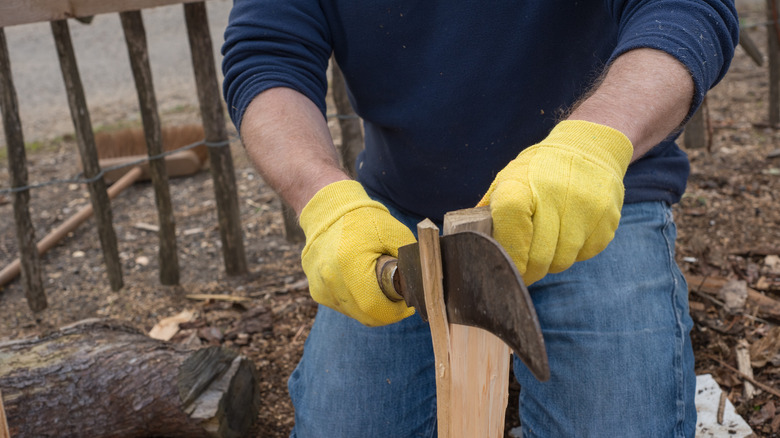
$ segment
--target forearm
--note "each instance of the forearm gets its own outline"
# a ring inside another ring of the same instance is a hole
[[[246,110],[241,125],[241,138],[250,159],[266,181],[290,206],[298,215],[315,193],[328,184],[349,178],[347,174],[341,169],[337,152],[333,144],[327,124],[320,111],[308,98],[290,88],[272,88],[255,97]]]
[[[634,147],[632,161],[636,160],[678,128],[690,109],[694,88],[693,81],[687,69],[678,61],[667,53],[652,49],[638,49],[625,53],[613,62],[603,80],[569,115],[568,120],[583,120],[609,126],[625,134],[631,141]]]

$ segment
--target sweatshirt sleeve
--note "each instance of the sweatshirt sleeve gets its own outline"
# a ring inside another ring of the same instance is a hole
[[[639,0],[608,0],[607,4],[618,23],[619,31],[617,46],[611,57],[610,62],[625,52],[638,48],[653,48],[666,52],[684,64],[691,74],[695,88],[693,101],[687,118],[691,116],[700,105],[707,91],[723,78],[732,59],[739,34],[738,16],[733,1],[725,0],[659,0],[655,1]]]
[[[239,131],[244,112],[251,101],[260,93],[270,88],[287,87],[302,93],[314,102],[324,114],[326,109],[325,98],[327,87],[326,71],[331,51],[331,46],[327,25],[318,1],[308,0],[235,0],[225,33],[225,41],[222,47],[223,60],[222,67],[224,76],[223,91],[231,119]]]

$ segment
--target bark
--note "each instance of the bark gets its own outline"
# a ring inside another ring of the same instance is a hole
[[[11,435],[16,438],[35,437],[238,437],[247,434],[257,416],[260,402],[255,366],[251,361],[227,349],[216,347],[195,350],[149,338],[134,328],[117,321],[92,319],[79,322],[42,337],[0,343],[0,385]]]

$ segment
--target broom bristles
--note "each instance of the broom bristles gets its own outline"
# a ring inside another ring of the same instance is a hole
[[[112,158],[117,158],[136,155],[144,155],[148,154],[144,130],[139,127],[122,129],[114,131],[103,131],[95,134],[95,142],[99,159]],[[202,125],[192,124],[185,125],[162,126],[162,142],[164,151],[175,150],[203,140],[205,135]],[[197,155],[200,162],[204,163],[208,154],[206,145],[201,144],[192,149]]]

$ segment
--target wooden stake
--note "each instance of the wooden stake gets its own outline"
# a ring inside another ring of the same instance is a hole
[[[0,390],[0,438],[10,438],[10,432],[8,424],[2,397],[2,393]]]
[[[149,155],[154,156],[163,153],[161,126],[153,84],[145,30],[140,10],[119,13],[124,32],[132,71],[136,86]],[[159,236],[160,242],[159,258],[161,283],[165,285],[175,285],[179,283],[179,272],[174,216],[164,159],[158,158],[149,161],[149,167],[155,194],[160,230]]]
[[[754,378],[752,368],[748,342],[743,339],[738,342],[736,349],[736,359],[739,372],[751,378]],[[748,381],[743,382],[743,396],[746,401],[749,401],[753,399],[756,393],[755,387]]]
[[[10,62],[4,30],[0,27],[0,111],[2,111],[3,124],[7,147],[9,172],[11,177],[11,186],[15,188],[28,186],[28,177],[25,147],[16,93],[13,82]],[[41,260],[35,246],[35,233],[29,209],[30,194],[28,189],[13,193],[13,207],[17,238],[21,260],[23,287],[29,308],[34,312],[41,311],[47,307],[47,301],[43,285]]]
[[[768,46],[769,82],[769,92],[768,101],[769,109],[768,120],[771,128],[777,128],[780,122],[780,33],[778,30],[780,23],[777,22],[779,13],[778,10],[777,0],[767,0],[767,19],[770,24],[767,27]]]
[[[51,27],[55,42],[68,98],[68,102],[75,132],[85,178],[93,178],[100,173],[100,168],[92,126],[85,95],[78,68],[67,21],[63,20],[51,21]],[[87,184],[93,209],[107,273],[112,291],[117,291],[123,287],[122,269],[119,257],[118,245],[115,231],[113,227],[113,216],[105,181],[101,177]]]
[[[451,383],[449,345],[450,334],[443,292],[443,276],[438,227],[430,219],[426,219],[417,225],[422,275],[426,306],[431,331],[435,361],[438,433],[438,438],[448,438],[452,435],[449,427],[452,414],[450,410],[451,396]]]
[[[184,4],[184,10],[195,78],[206,140],[211,143],[227,142],[228,136],[215,64],[211,37],[209,31],[206,5],[202,2]],[[241,226],[240,213],[235,174],[230,147],[209,147],[209,158],[217,209],[223,256],[226,274],[233,276],[246,274],[248,270]]]
[[[502,340],[488,332],[478,328],[454,324],[449,324],[449,353],[451,377],[449,431],[458,431],[458,436],[468,437],[503,438],[508,394],[511,350]],[[476,231],[488,235],[492,235],[492,219],[488,208],[474,208],[447,213],[444,218],[444,235],[465,231]]]

